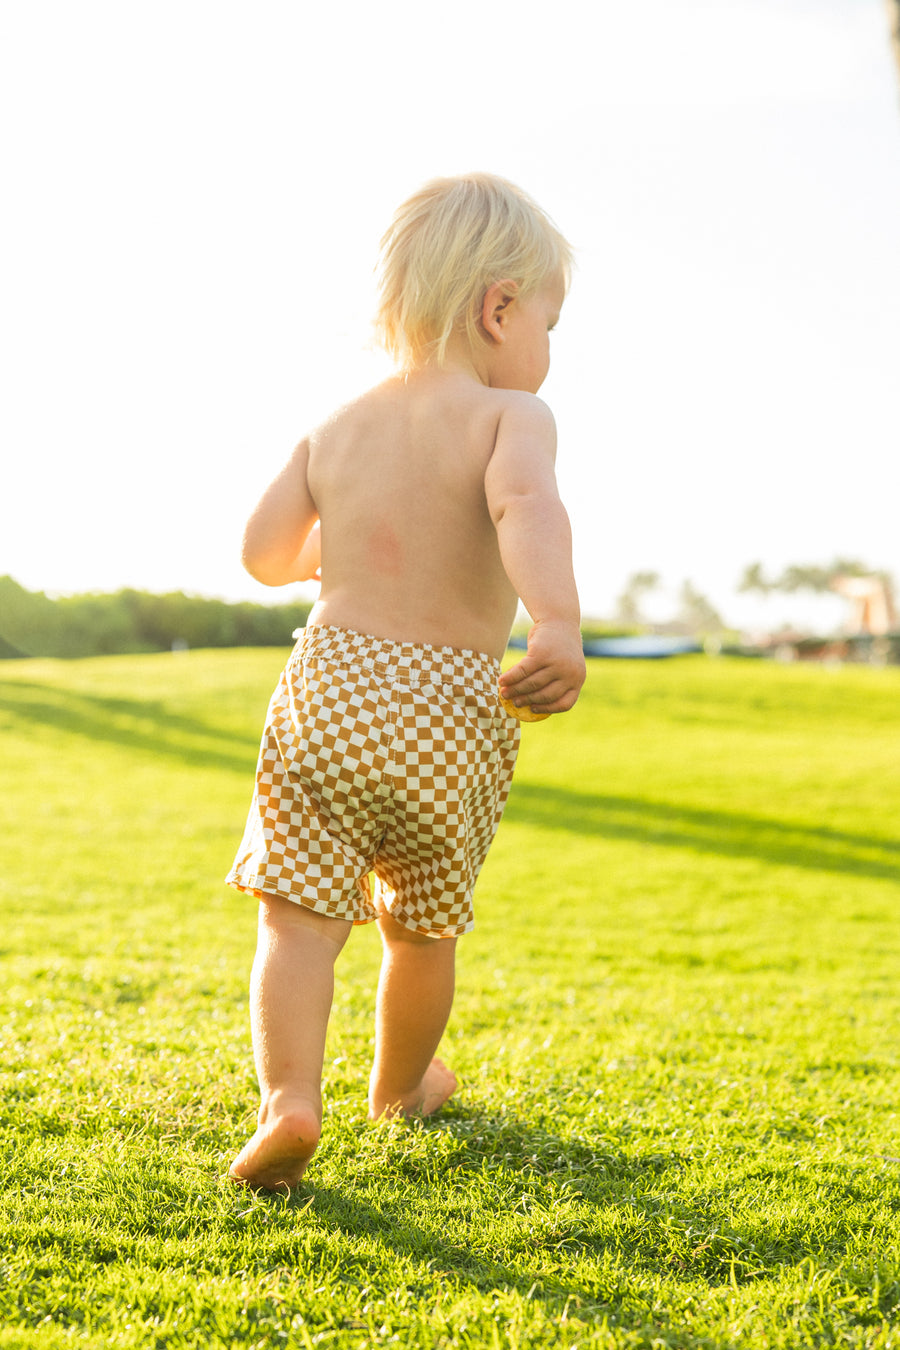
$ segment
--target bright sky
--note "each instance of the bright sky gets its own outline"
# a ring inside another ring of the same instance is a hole
[[[553,342],[553,369],[543,390],[560,428],[560,482],[575,525],[577,573],[586,614],[607,615],[631,572],[656,569],[673,589],[688,577],[735,623],[755,623],[761,611],[734,593],[745,564],[761,559],[769,570],[848,555],[900,575],[900,93],[882,0],[546,0],[344,3],[80,0],[32,0],[3,7],[0,23],[0,114],[3,122],[2,439],[5,466],[0,568],[30,588],[61,592],[136,586],[271,601],[311,590],[270,591],[245,576],[237,559],[242,521],[303,431],[388,368],[368,346],[376,243],[396,204],[429,176],[484,168],[515,179],[542,203],[579,250],[576,279]]]

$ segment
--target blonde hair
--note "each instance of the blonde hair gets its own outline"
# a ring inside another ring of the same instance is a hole
[[[478,340],[483,296],[492,283],[511,280],[518,296],[528,296],[560,272],[568,286],[572,263],[572,248],[542,209],[523,191],[505,179],[487,173],[432,180],[400,206],[382,240],[379,273],[380,302],[374,322],[379,341],[404,369],[431,358],[442,365],[452,334],[464,330],[473,348]]]

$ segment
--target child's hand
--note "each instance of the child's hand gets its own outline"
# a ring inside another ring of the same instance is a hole
[[[529,632],[527,654],[523,659],[500,676],[500,693],[516,704],[529,706],[539,713],[556,713],[568,711],[573,707],[586,677],[586,669],[580,630],[577,625],[559,621],[543,621],[535,624]]]

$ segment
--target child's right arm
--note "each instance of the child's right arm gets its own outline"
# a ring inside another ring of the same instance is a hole
[[[515,394],[501,414],[494,450],[485,478],[486,499],[497,533],[502,562],[511,583],[533,620],[526,657],[500,677],[503,696],[543,712],[565,712],[574,705],[586,675],[580,627],[580,611],[572,564],[571,534],[568,516],[558,494],[554,467],[556,446],[555,422],[546,404],[532,395]]]
[[[277,586],[314,577],[319,564],[317,521],[317,509],[310,492],[307,479],[309,444],[306,439],[299,444],[288,462],[267,489],[248,521],[243,538],[242,561],[248,572],[263,584]]]

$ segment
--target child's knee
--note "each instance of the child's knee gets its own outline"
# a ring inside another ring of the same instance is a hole
[[[260,897],[259,926],[275,933],[311,933],[330,940],[339,947],[343,946],[353,925],[352,921],[321,914],[310,908],[280,895],[265,893]]]

